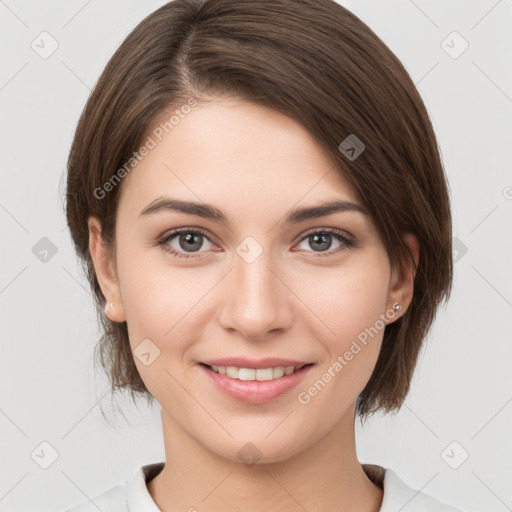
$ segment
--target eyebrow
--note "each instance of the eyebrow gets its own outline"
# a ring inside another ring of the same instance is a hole
[[[231,222],[227,215],[221,210],[209,204],[180,200],[167,197],[159,197],[153,201],[140,212],[139,217],[166,211],[174,211],[189,214],[196,215],[200,217],[227,225]],[[306,220],[323,217],[331,214],[352,211],[358,212],[369,217],[368,211],[362,206],[353,202],[341,200],[334,200],[322,204],[294,209],[288,212],[284,223],[291,224],[297,224]]]

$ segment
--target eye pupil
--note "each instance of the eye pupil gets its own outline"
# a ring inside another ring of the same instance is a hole
[[[314,240],[314,244],[320,243],[320,247],[316,247],[322,251],[327,250],[328,250],[331,244],[331,241],[332,235],[324,233],[320,234],[315,234],[310,237]],[[314,245],[311,246],[314,248]]]
[[[194,249],[193,252],[199,250],[202,245],[201,236],[203,235],[199,235],[188,233],[186,233],[181,235],[179,239],[180,247],[184,249]]]

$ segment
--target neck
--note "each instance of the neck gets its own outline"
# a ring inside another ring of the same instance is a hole
[[[165,468],[146,485],[158,508],[165,512],[196,509],[205,512],[223,511],[228,512],[245,512],[265,510],[276,512],[302,509],[311,512],[322,512],[326,510],[370,512],[379,512],[384,492],[368,478],[357,458],[355,446],[354,417],[353,407],[327,435],[291,457],[278,462],[251,465],[229,459],[211,451],[191,437],[162,409],[162,420],[166,458]]]

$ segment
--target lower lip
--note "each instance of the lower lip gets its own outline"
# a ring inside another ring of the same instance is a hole
[[[291,374],[269,381],[245,381],[234,379],[218,373],[203,364],[198,364],[201,369],[219,390],[223,392],[227,395],[242,402],[253,404],[260,404],[268,402],[277,398],[289,391],[301,383],[310,370],[313,368],[314,364],[307,365]]]

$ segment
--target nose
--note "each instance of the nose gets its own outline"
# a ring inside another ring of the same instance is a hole
[[[292,301],[293,293],[287,285],[285,278],[268,256],[268,252],[264,251],[254,262],[248,262],[243,258],[236,255],[234,259],[234,267],[227,278],[221,299],[222,303],[220,317],[220,325],[228,331],[236,332],[252,340],[266,340],[269,335],[287,331],[293,323]]]

